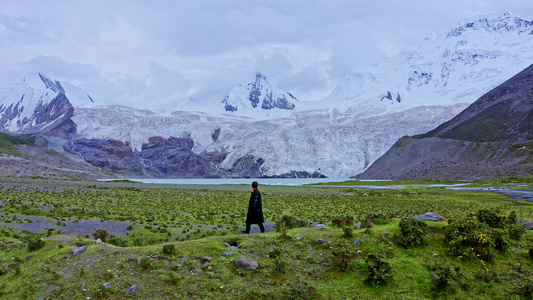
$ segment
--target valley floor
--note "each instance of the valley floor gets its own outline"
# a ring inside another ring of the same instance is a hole
[[[378,190],[351,186],[328,187],[320,186],[289,187],[285,186],[263,186],[265,219],[278,230],[262,234],[238,235],[243,228],[249,194],[249,186],[157,186],[128,182],[67,181],[42,179],[0,178],[0,297],[19,299],[56,298],[127,299],[131,298],[170,299],[398,299],[443,298],[480,299],[531,299],[533,292],[533,231],[525,229],[521,222],[533,221],[533,203],[486,191],[456,191],[438,187],[424,187],[407,184],[400,188]],[[434,211],[448,220],[413,222],[413,216]],[[47,221],[38,235],[28,231],[38,219]],[[66,229],[77,224],[93,232],[71,232]],[[531,184],[519,187],[503,184],[510,188],[528,189]]]

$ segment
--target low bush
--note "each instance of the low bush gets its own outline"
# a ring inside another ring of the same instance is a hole
[[[353,227],[343,227],[343,232],[344,232],[342,236],[344,238],[345,238],[349,239],[354,237],[353,231],[354,231]]]
[[[174,244],[165,244],[162,249],[162,253],[166,255],[170,255],[171,256],[176,254],[177,253],[176,248]]]
[[[289,229],[296,228],[305,227],[307,226],[307,222],[302,220],[300,220],[295,217],[288,215],[283,215],[280,220],[276,225],[277,232],[278,231],[285,231]]]
[[[332,226],[341,227],[349,226],[353,226],[354,222],[354,218],[352,217],[347,217],[343,218],[336,218],[332,220]]]
[[[510,225],[513,225],[517,223],[518,219],[516,215],[516,212],[514,211],[512,211],[507,218],[506,223]]]
[[[366,217],[361,220],[361,228],[372,228],[372,225],[383,225],[387,224],[391,221],[392,217],[390,216],[386,216],[377,214],[373,214],[371,215]]]
[[[109,232],[105,229],[96,229],[93,235],[95,239],[99,239],[104,242],[106,242],[108,235],[109,237]]]
[[[455,291],[457,285],[460,284],[460,280],[464,278],[464,275],[462,271],[460,266],[446,263],[444,262],[436,262],[428,264],[428,268],[431,272],[433,281],[434,289],[439,292],[449,291],[451,292]]]
[[[107,240],[107,243],[117,246],[122,247],[127,247],[127,241],[126,239],[122,237],[116,236],[111,235]]]
[[[347,243],[341,242],[340,244],[336,244],[332,246],[332,251],[331,251],[333,258],[333,264],[337,267],[342,271],[347,271],[350,267],[353,260],[357,258],[357,250],[351,245]]]
[[[366,218],[362,220],[361,221],[361,228],[372,228],[373,222],[373,218]]]
[[[505,232],[503,229],[490,228],[488,224],[480,222],[474,218],[469,218],[452,223],[444,229],[445,239],[445,245],[450,255],[458,257],[460,259],[471,259],[475,260],[480,259],[486,261],[491,261],[498,251],[502,252],[506,250],[508,245],[503,236]]]
[[[366,282],[373,284],[385,284],[389,282],[393,277],[391,273],[391,268],[389,263],[383,260],[381,256],[377,254],[369,253],[365,259],[365,263],[367,275]]]
[[[314,285],[306,281],[302,282],[298,281],[296,282],[290,282],[287,286],[284,295],[286,299],[316,299],[318,295],[316,289]]]
[[[505,217],[498,215],[498,213],[492,210],[486,209],[481,209],[483,210],[478,210],[476,217],[478,218],[479,222],[484,223],[493,228],[503,228],[505,224]]]
[[[28,233],[22,240],[27,244],[28,249],[30,252],[39,250],[44,247],[45,243],[44,239],[40,236],[40,235],[32,233]]]
[[[406,248],[412,247],[423,246],[424,244],[424,237],[427,228],[427,224],[419,220],[411,218],[404,218],[399,222],[400,231],[398,235],[396,235],[397,243],[402,246]]]
[[[520,240],[526,230],[524,226],[519,224],[511,224],[507,226],[507,229],[509,237],[514,240]]]

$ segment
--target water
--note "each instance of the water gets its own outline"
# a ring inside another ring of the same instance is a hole
[[[169,179],[147,178],[138,179],[134,178],[130,178],[129,180],[139,182],[150,184],[168,184],[191,185],[240,185],[244,184],[249,185],[254,181],[256,181],[261,185],[273,185],[296,186],[301,186],[306,184],[332,182],[341,182],[351,180],[347,178],[258,178],[254,179],[252,178],[230,179],[200,179]],[[103,181],[111,181],[109,180],[100,180]]]
[[[525,200],[533,202],[533,189],[513,189],[509,187],[447,187],[448,189],[468,191],[478,191],[495,192],[505,194],[515,199]]]

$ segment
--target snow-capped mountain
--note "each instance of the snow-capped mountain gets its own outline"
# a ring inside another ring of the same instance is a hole
[[[505,12],[461,22],[442,36],[432,36],[424,39],[401,52],[398,56],[376,63],[373,67],[346,75],[328,97],[317,102],[298,101],[290,94],[282,91],[269,82],[264,75],[257,73],[235,87],[217,107],[219,112],[212,111],[214,106],[203,112],[190,101],[186,111],[143,110],[122,106],[95,105],[86,93],[64,82],[60,83],[40,75],[23,79],[0,91],[0,130],[18,133],[43,131],[49,128],[61,128],[71,134],[64,136],[62,147],[54,148],[78,155],[90,163],[114,170],[125,170],[148,176],[187,176],[191,177],[234,176],[276,176],[284,174],[313,175],[319,174],[334,177],[347,177],[360,173],[385,152],[402,136],[419,134],[430,130],[453,117],[484,94],[533,63],[533,24]]]
[[[402,110],[423,105],[450,105],[460,103],[472,103],[482,95],[530,65],[533,61],[533,22],[522,19],[507,12],[498,13],[462,21],[442,36],[431,35],[403,50],[399,55],[379,62],[370,68],[347,74],[329,96],[317,103],[321,107],[330,107],[343,108],[357,106],[359,112],[367,116]]]
[[[287,111],[289,112],[295,109],[297,100],[292,94],[285,92],[274,86],[270,83],[266,76],[258,72],[242,84],[237,84],[229,93],[220,104],[224,111],[241,116],[261,117],[262,116],[273,117],[288,116]]]
[[[73,116],[74,111],[72,106],[84,106],[92,104],[93,101],[87,93],[69,83],[63,84],[56,80],[52,80],[41,73],[30,73],[25,76],[19,78],[0,90],[0,130],[3,130],[14,133],[28,133],[48,131],[53,129]]]

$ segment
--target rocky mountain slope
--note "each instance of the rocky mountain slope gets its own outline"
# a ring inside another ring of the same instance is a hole
[[[70,119],[74,114],[73,104],[80,104],[84,102],[93,103],[93,101],[88,94],[82,92],[77,88],[67,83],[66,88],[58,81],[50,79],[44,75],[39,73],[31,73],[27,75],[19,78],[7,86],[0,90],[0,131],[5,131],[15,133],[31,133],[55,131],[67,137],[69,133],[73,133],[75,126]]]
[[[259,114],[260,117],[265,116],[269,117],[271,111],[276,111],[276,117],[279,117],[281,113],[294,110],[297,99],[291,94],[283,91],[271,84],[265,75],[257,72],[252,78],[246,81],[246,84],[237,84],[224,99],[220,104],[226,112],[230,112],[237,115],[246,116],[252,116]]]
[[[80,161],[75,157],[62,154],[47,148],[47,140],[43,138],[33,134],[18,136],[12,136],[4,133],[0,133],[0,176],[10,176],[39,178],[44,177],[48,178],[53,177],[67,179],[80,178],[89,179],[110,177],[110,173],[106,173],[101,169],[95,167],[84,161]]]
[[[192,103],[181,111],[145,110],[121,106],[98,105],[82,90],[66,83],[52,80],[41,74],[26,76],[0,91],[0,130],[14,134],[38,132],[46,135],[49,148],[107,170],[124,172],[137,176],[174,177],[227,177],[308,176],[349,177],[364,171],[402,136],[421,134],[454,117],[470,103],[533,62],[533,24],[506,12],[461,22],[444,35],[428,37],[395,57],[377,63],[371,68],[347,75],[328,97],[318,102],[297,101],[294,96],[279,89],[260,73],[237,85],[225,98],[202,111]]]
[[[367,170],[357,177],[361,178],[399,179],[410,178],[439,178],[462,179],[519,176],[533,176],[533,64],[523,71],[483,96],[454,118],[431,131],[419,136],[402,138]]]

